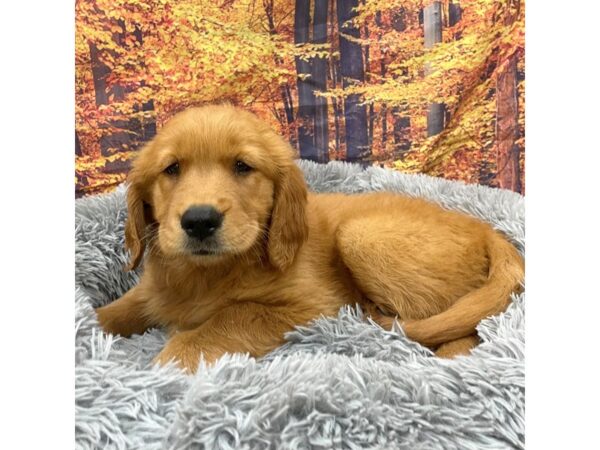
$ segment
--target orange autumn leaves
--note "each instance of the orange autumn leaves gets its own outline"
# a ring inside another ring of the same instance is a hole
[[[325,44],[294,45],[296,0],[249,0],[80,0],[76,1],[76,171],[78,195],[101,192],[121,182],[136,151],[172,114],[188,106],[225,100],[253,110],[297,146],[299,125],[296,57],[312,63],[319,58],[327,61],[326,89],[315,94],[327,99],[327,159],[345,159],[347,149],[343,99],[357,93],[365,106],[368,141],[365,163],[382,165],[404,171],[421,172],[471,182],[497,185],[496,79],[508,57],[517,55],[518,128],[515,142],[521,167],[524,149],[523,4],[490,0],[461,0],[459,20],[451,25],[451,2],[442,2],[442,42],[427,51],[424,47],[423,7],[432,2],[397,0],[358,0],[352,24],[361,34],[352,40],[361,46],[364,77],[343,89],[340,77],[340,35],[335,0],[313,0],[310,4],[312,21],[315,1],[327,1],[327,38]],[[445,130],[434,136],[427,136],[427,110],[433,101],[445,104]],[[507,26],[506,14],[516,15],[516,19]]]

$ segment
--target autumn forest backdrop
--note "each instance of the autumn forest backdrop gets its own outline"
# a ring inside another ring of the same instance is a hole
[[[254,111],[290,140],[300,157],[317,161],[346,160],[511,189],[524,192],[524,3],[516,0],[302,0],[76,0],[76,196],[108,191],[123,181],[136,150],[155,135],[169,117],[188,106],[227,101]]]

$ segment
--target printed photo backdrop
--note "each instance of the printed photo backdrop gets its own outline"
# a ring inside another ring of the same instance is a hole
[[[254,111],[290,141],[299,157],[320,162],[343,160],[489,185],[524,192],[524,1],[514,0],[226,0],[76,0],[76,196],[108,191],[123,181],[137,150],[175,113],[190,106],[226,101]]]

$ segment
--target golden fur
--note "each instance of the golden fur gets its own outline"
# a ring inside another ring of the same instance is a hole
[[[284,333],[321,315],[335,315],[342,305],[360,303],[381,326],[390,327],[396,315],[409,337],[436,350],[439,356],[449,357],[467,352],[478,343],[474,328],[482,318],[503,311],[509,303],[510,293],[519,289],[523,276],[523,260],[513,246],[488,225],[463,214],[447,211],[426,201],[384,192],[355,195],[308,193],[302,174],[293,161],[293,153],[288,143],[250,113],[225,105],[189,109],[175,116],[140,153],[129,176],[126,243],[131,255],[131,268],[138,265],[146,253],[141,282],[115,302],[96,310],[101,325],[106,331],[127,336],[159,325],[170,329],[170,339],[155,361],[164,363],[174,358],[186,370],[195,371],[201,354],[209,363],[226,352],[247,352],[258,358],[282,343]],[[190,205],[212,205],[225,215],[217,234],[217,254],[193,255],[179,219]],[[236,170],[238,160],[253,168],[243,174]],[[177,175],[164,170],[177,162]]]

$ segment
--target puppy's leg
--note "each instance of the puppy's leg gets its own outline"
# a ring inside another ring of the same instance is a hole
[[[440,222],[419,221],[404,217],[391,211],[352,219],[341,225],[336,233],[337,245],[344,262],[351,272],[353,278],[363,293],[386,313],[392,316],[398,315],[400,320],[423,319],[444,311],[456,300],[485,282],[487,273],[487,263],[484,245],[466,236],[461,236]]]
[[[459,355],[468,355],[473,348],[477,346],[480,342],[479,338],[475,335],[471,335],[466,337],[457,339],[443,344],[438,347],[435,352],[437,357],[446,358],[452,358]]]
[[[178,332],[170,339],[154,361],[159,364],[163,365],[172,360],[176,361],[180,367],[191,373],[196,371],[201,355],[208,364],[213,362],[226,353],[248,353],[256,358],[264,355],[284,342],[284,333],[293,329],[295,322],[289,314],[285,314],[273,307],[249,302],[231,306],[220,311],[196,329]]]
[[[455,226],[449,221],[433,218],[416,219],[391,210],[351,219],[339,227],[336,237],[339,251],[359,288],[382,311],[373,313],[373,319],[385,328],[389,328],[397,315],[399,323],[409,323],[434,316],[446,310],[460,298],[485,283],[487,276],[487,258],[484,239],[476,232],[470,232],[468,226]],[[414,338],[405,327],[408,337]],[[429,344],[416,339],[423,344]]]
[[[155,325],[145,313],[145,309],[146,299],[141,294],[140,286],[136,286],[121,297],[113,302],[105,306],[96,309],[98,320],[103,330],[108,333],[117,334],[127,337],[133,334],[141,334],[154,325]]]

